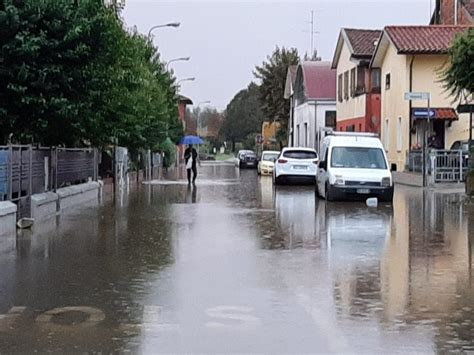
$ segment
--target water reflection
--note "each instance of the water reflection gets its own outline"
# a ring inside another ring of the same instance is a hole
[[[90,206],[34,226],[32,231],[21,231],[17,238],[16,248],[0,260],[0,289],[2,293],[0,300],[0,314],[6,314],[12,306],[23,306],[28,307],[23,320],[0,337],[0,350],[22,352],[55,350],[61,352],[99,350],[110,352],[135,349],[134,337],[140,332],[124,333],[121,324],[141,324],[143,315],[143,299],[147,294],[158,270],[174,262],[173,257],[169,222],[169,205],[154,204],[146,193],[135,193],[126,196],[123,201],[110,201],[102,206]],[[68,323],[51,331],[50,327],[36,325],[34,319],[40,314],[55,307],[76,306],[92,306],[104,312],[106,319],[103,323],[106,327],[94,328],[77,333],[74,326]]]

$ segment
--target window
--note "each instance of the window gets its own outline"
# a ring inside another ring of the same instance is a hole
[[[348,100],[349,96],[349,71],[346,71],[344,74],[344,99],[347,100]]]
[[[383,132],[382,130],[382,135],[384,139],[385,149],[387,152],[389,149],[389,119],[386,119],[385,122],[385,126]]]
[[[343,101],[343,95],[342,97],[343,89],[343,81],[342,74],[339,74],[338,79],[338,101],[341,102]]]
[[[347,126],[346,127],[346,131],[349,132],[354,132],[355,130],[355,125],[349,125]]]
[[[296,128],[296,146],[299,146],[300,144],[300,128],[299,123]]]
[[[381,82],[381,73],[379,68],[374,68],[376,69],[372,69],[371,74],[371,92],[376,93],[380,93],[380,89],[381,85],[380,80]]]
[[[390,73],[387,73],[385,77],[385,88],[386,90],[390,89],[391,81],[391,77]]]
[[[365,67],[361,66],[358,66],[357,69],[357,79],[356,94],[358,95],[363,94],[366,92],[365,77]]]
[[[325,114],[325,127],[337,128],[336,127],[336,111],[326,111]]]
[[[296,159],[317,159],[318,157],[316,152],[303,150],[288,150],[283,153],[283,157],[287,158]]]
[[[356,86],[356,70],[357,69],[353,68],[350,73],[350,96],[353,97],[355,96]]]
[[[362,124],[359,124],[359,132],[362,132]]]
[[[402,131],[402,117],[398,117],[397,126],[397,150],[399,153],[402,149],[402,142],[403,138]]]
[[[368,169],[387,169],[387,166],[384,155],[382,150],[378,148],[352,147],[335,147],[332,149],[331,160],[331,166],[337,168],[345,168]]]

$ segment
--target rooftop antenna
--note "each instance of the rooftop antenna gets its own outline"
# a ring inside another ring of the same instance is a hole
[[[319,33],[318,31],[314,31],[314,13],[316,12],[320,12],[320,9],[319,11],[311,10],[311,19],[310,23],[311,27],[310,34],[310,54],[309,54],[311,57],[312,58],[314,54],[314,34],[318,34]],[[306,32],[307,34],[307,31],[303,31]]]

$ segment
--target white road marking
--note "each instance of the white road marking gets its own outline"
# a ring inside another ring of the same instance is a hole
[[[209,317],[233,321],[237,321],[239,323],[231,322],[227,322],[225,323],[213,321],[206,322],[205,326],[209,328],[239,328],[253,326],[259,325],[260,319],[252,315],[248,314],[254,310],[250,307],[238,306],[231,306],[221,305],[206,310],[206,313]]]

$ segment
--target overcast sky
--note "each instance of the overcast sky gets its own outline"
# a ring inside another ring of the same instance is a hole
[[[196,77],[195,82],[183,82],[181,93],[191,98],[195,104],[209,99],[217,109],[224,109],[235,94],[249,84],[254,78],[252,72],[255,66],[261,64],[276,46],[296,47],[301,56],[310,49],[310,26],[311,10],[315,10],[315,22],[314,29],[319,32],[315,37],[315,46],[324,60],[331,60],[339,33],[340,27],[365,28],[382,28],[386,25],[395,24],[428,24],[430,16],[430,0],[335,0],[298,2],[294,1],[277,1],[257,0],[229,1],[131,0],[127,0],[123,15],[128,27],[136,27],[141,33],[147,33],[151,26],[171,22],[181,22],[181,28],[162,28],[154,31],[154,40],[165,61],[178,57],[191,56],[190,62],[176,62],[171,64],[178,79]]]

